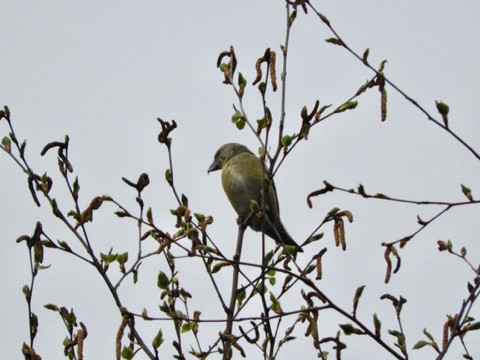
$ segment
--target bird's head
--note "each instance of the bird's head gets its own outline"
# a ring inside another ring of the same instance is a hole
[[[236,143],[227,143],[220,147],[215,154],[214,159],[212,163],[208,169],[207,173],[214,171],[220,170],[225,163],[232,158],[237,155],[244,152],[252,153],[249,149],[243,145]]]

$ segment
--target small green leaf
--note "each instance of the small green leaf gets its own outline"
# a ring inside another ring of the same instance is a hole
[[[181,333],[185,333],[191,330],[192,328],[192,324],[194,323],[190,322],[188,322],[184,324],[183,325],[181,329]]]
[[[205,215],[197,213],[194,213],[194,216],[199,223],[200,221],[200,223],[205,221],[206,217],[205,219]]]
[[[273,257],[274,253],[273,251],[274,250],[270,251],[265,255],[265,264],[268,264]]]
[[[222,269],[225,265],[224,263],[219,263],[215,264],[211,272],[212,274],[216,273]]]
[[[153,216],[151,207],[149,207],[146,213],[146,217],[149,224],[153,224]]]
[[[338,113],[345,112],[343,111],[351,110],[356,108],[358,104],[358,101],[349,101],[345,103],[338,108],[337,109],[335,112]]]
[[[157,284],[157,285],[159,288],[164,290],[167,289],[170,282],[167,276],[164,272],[160,271],[158,275]]]
[[[155,337],[152,342],[152,346],[156,349],[158,349],[162,344],[164,340],[163,339],[163,333],[161,329],[160,329]]]
[[[8,106],[5,105],[4,107],[4,111],[5,117],[7,120],[10,120],[10,111],[8,107]]]
[[[1,142],[7,152],[10,153],[11,151],[11,142],[9,138],[8,137],[4,137]]]
[[[446,104],[440,101],[436,101],[436,105],[438,112],[442,115],[448,115],[449,111],[449,106]]]
[[[430,343],[425,341],[419,341],[414,345],[413,350],[415,350],[420,349],[424,347],[425,346],[430,345]]]
[[[317,118],[319,119],[322,113],[327,109],[333,105],[331,104],[323,106],[322,106],[318,112],[317,110],[316,117]]]
[[[236,111],[233,115],[231,119],[232,121],[232,123],[237,123],[237,121],[239,121],[243,117],[241,112],[240,111]]]
[[[265,294],[267,292],[268,288],[264,284],[260,283],[258,283],[256,287],[254,292],[259,293],[261,293]]]
[[[167,169],[165,172],[165,179],[169,185],[172,185],[173,181],[173,177],[172,173],[170,169]]]
[[[362,330],[359,329],[354,327],[352,324],[341,324],[339,325],[342,330],[343,330],[344,334],[348,336],[354,334],[363,334]]]
[[[356,313],[356,309],[357,309],[360,298],[362,295],[365,288],[365,285],[358,287],[355,293],[354,299],[353,301],[353,305],[354,313]]]
[[[238,129],[241,130],[245,127],[246,122],[242,120],[238,120],[235,124]]]
[[[343,41],[337,38],[329,38],[325,40],[326,42],[341,46],[344,46],[345,45]]]
[[[316,265],[314,264],[310,264],[312,265],[309,265],[305,271],[305,274],[309,274],[310,273],[316,269]]]
[[[331,209],[328,213],[326,217],[326,218],[330,218],[332,217],[340,211],[340,209],[341,208],[335,207]]]
[[[281,305],[277,298],[276,298],[272,292],[270,292],[270,300],[272,303],[270,307],[274,312],[278,314],[282,314],[283,312]]]
[[[281,142],[283,146],[283,147],[287,147],[291,145],[293,139],[292,136],[288,135],[284,135],[281,140]]]
[[[247,82],[242,73],[240,72],[238,76],[238,84],[240,87],[245,88],[247,84]]]
[[[122,359],[130,360],[133,359],[134,353],[132,349],[130,347],[124,346],[121,353]]]
[[[238,306],[241,307],[242,304],[244,299],[246,298],[246,290],[244,289],[240,290],[242,291],[237,292],[236,298],[238,302]]]
[[[43,306],[46,308],[46,309],[58,312],[59,310],[58,306],[54,304],[47,304]]]
[[[69,252],[73,252],[72,251],[68,244],[64,241],[62,241],[58,240],[58,243],[65,251]]]
[[[128,260],[128,252],[124,252],[126,253],[118,254],[117,259],[118,262],[122,264],[125,264]]]
[[[116,211],[115,214],[116,215],[121,218],[126,217],[130,216],[129,215],[129,214],[123,211]]]
[[[470,200],[468,201],[473,201],[473,197],[471,191],[471,189],[466,186],[462,184],[461,183],[461,188],[463,193],[467,198],[468,199]]]
[[[324,233],[319,233],[314,235],[309,238],[308,238],[307,242],[309,243],[317,241],[321,239],[322,237],[323,239]]]
[[[256,121],[258,125],[259,130],[260,129],[264,129],[266,126],[267,122],[265,118],[260,118],[262,119],[257,119]]]
[[[397,344],[401,347],[403,347],[405,344],[405,337],[403,333],[399,331],[395,330],[389,330],[388,333],[393,336],[397,338]]]
[[[308,118],[308,111],[306,106],[303,106],[301,110],[301,116],[303,120],[304,118],[304,120]]]
[[[296,18],[297,14],[297,10],[296,9],[291,13],[288,24],[289,27],[292,26],[292,25]]]

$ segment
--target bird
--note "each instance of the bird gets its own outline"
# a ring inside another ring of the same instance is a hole
[[[214,159],[207,172],[208,173],[221,169],[222,186],[232,206],[240,218],[244,221],[251,215],[251,200],[255,200],[258,204],[262,204],[262,188],[265,189],[265,220],[254,214],[248,224],[250,228],[257,232],[262,232],[262,221],[264,220],[264,233],[279,244],[293,246],[296,252],[303,252],[302,248],[294,241],[285,228],[280,219],[279,207],[277,194],[273,179],[270,181],[265,181],[265,172],[262,164],[259,158],[244,145],[237,143],[227,143],[220,147],[215,154]]]

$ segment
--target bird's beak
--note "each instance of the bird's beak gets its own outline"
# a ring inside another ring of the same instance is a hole
[[[207,171],[207,175],[208,174],[211,172],[216,171],[221,169],[221,166],[219,162],[215,160],[214,160],[212,164],[210,166]]]

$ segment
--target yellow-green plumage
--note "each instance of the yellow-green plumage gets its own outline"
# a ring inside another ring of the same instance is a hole
[[[241,144],[231,143],[222,146],[215,155],[214,161],[209,168],[208,172],[222,169],[222,183],[224,190],[234,209],[239,216],[245,219],[250,215],[250,200],[254,200],[261,204],[262,202],[262,186],[265,190],[265,212],[266,218],[262,219],[254,215],[250,222],[249,225],[254,231],[262,231],[262,222],[264,222],[264,230],[266,234],[277,242],[284,245],[291,245],[296,247],[298,251],[302,251],[285,229],[280,219],[277,195],[274,183],[270,181],[270,187],[265,180],[264,170],[258,157]]]

